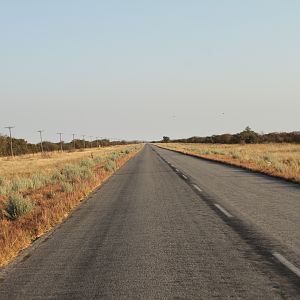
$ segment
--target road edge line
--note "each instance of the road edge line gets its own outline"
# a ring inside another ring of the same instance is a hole
[[[233,218],[233,215],[232,215],[224,208],[219,204],[218,203],[214,203],[214,206],[225,215],[229,218]]]
[[[272,251],[272,255],[282,264],[292,272],[300,278],[300,269],[288,260],[282,255],[279,253],[274,251],[273,253]]]

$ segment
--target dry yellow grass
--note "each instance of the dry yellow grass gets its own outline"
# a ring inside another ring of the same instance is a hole
[[[82,150],[77,150],[73,152],[53,152],[45,153],[43,157],[40,153],[27,155],[17,156],[13,158],[9,157],[0,157],[0,176],[9,179],[17,177],[27,177],[32,175],[36,173],[47,175],[53,172],[53,170],[61,168],[66,164],[73,163],[82,159],[87,158],[93,156],[104,156],[115,151],[119,149],[124,149],[125,145],[114,146],[101,148],[90,148]]]
[[[104,181],[116,170],[137,153],[142,147],[142,145],[125,145],[99,149],[86,150],[82,152],[55,154],[47,158],[38,158],[34,161],[31,156],[18,157],[12,160],[2,159],[0,164],[5,172],[6,178],[0,182],[0,187],[11,187],[7,190],[3,189],[0,198],[0,266],[4,266],[14,258],[21,250],[29,245],[34,240],[50,229],[68,215],[71,210],[90,192]],[[34,207],[31,211],[21,215],[14,219],[8,217],[6,202],[16,192],[20,196],[30,200]],[[16,185],[17,191],[11,188],[16,176],[18,178],[17,183],[31,183],[29,186],[25,185]],[[32,183],[40,183],[37,185],[32,185]],[[26,168],[22,167],[25,163]]]
[[[181,152],[195,155],[201,157],[219,161],[246,168],[266,174],[286,179],[292,181],[300,183],[300,145],[296,144],[247,144],[243,145],[211,144],[195,144],[173,143],[168,143],[166,144],[157,144],[160,146],[169,149],[176,150]]]

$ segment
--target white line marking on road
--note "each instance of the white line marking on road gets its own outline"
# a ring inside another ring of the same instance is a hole
[[[200,192],[202,192],[202,190],[195,184],[193,184],[193,187]]]
[[[224,214],[229,218],[230,218],[234,217],[225,209],[220,205],[216,203],[214,205]]]
[[[299,277],[300,277],[300,269],[295,266],[295,265],[288,261],[285,257],[280,254],[276,252],[272,252],[272,255],[278,260],[291,271]]]
[[[183,173],[182,176],[184,179],[188,179],[187,176],[186,177]]]

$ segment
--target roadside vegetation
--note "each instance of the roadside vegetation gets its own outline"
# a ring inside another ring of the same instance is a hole
[[[142,145],[121,145],[104,148],[97,148],[72,152],[52,153],[45,156],[29,155],[12,158],[0,158],[0,165],[0,266],[5,265],[18,254],[20,250],[26,247],[34,240],[50,229],[68,215],[72,208],[78,204],[88,193],[98,186],[129,159],[141,149]]]
[[[286,179],[295,182],[300,183],[300,145],[298,144],[277,143],[271,144],[216,144],[194,143],[159,143],[158,146],[169,149],[210,159],[245,168],[266,174]]]
[[[123,140],[121,141],[111,141],[108,139],[98,139],[91,141],[80,139],[75,139],[69,142],[57,142],[43,141],[43,151],[46,153],[51,153],[56,151],[60,151],[62,146],[64,151],[73,151],[75,147],[75,149],[84,149],[93,148],[93,146],[102,147],[131,144],[137,143],[137,141],[133,141],[131,142]],[[12,141],[9,136],[0,134],[0,156],[11,156],[11,141],[12,144],[14,156],[17,156],[27,154],[38,154],[41,150],[41,143],[34,144],[29,142],[24,139],[20,138],[12,138]]]
[[[240,144],[277,143],[285,143],[292,144],[290,143],[300,144],[300,131],[288,132],[256,133],[258,132],[253,131],[248,125],[243,131],[235,134],[231,134],[227,133],[218,135],[206,136],[207,137],[194,136],[189,138],[175,139],[170,140],[170,137],[164,136],[161,142],[166,143],[170,142],[177,143],[201,143],[224,144]]]
[[[16,179],[17,180],[21,178],[26,179],[36,176],[38,177],[47,176],[69,164],[75,164],[81,160],[106,156],[121,149],[127,149],[125,144],[116,146],[93,148],[80,149],[76,150],[60,152],[59,151],[44,153],[27,154],[14,157],[7,156],[5,157],[0,157],[0,176],[8,180]]]

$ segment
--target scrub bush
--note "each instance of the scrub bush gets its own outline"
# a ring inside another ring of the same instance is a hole
[[[4,208],[6,216],[11,219],[16,219],[20,216],[30,212],[33,209],[34,205],[31,200],[23,197],[23,196],[19,194],[15,194],[11,196],[7,199],[9,200],[5,202],[5,206]]]

